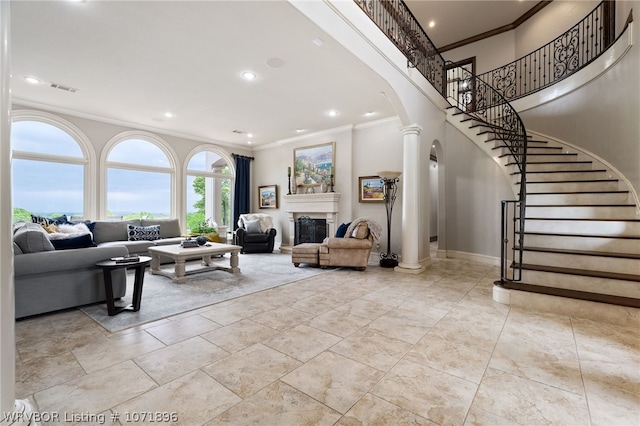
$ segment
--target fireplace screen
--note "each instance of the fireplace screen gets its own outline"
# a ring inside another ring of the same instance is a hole
[[[321,243],[327,236],[328,232],[326,219],[314,219],[307,216],[300,216],[295,222],[294,245],[305,243]]]

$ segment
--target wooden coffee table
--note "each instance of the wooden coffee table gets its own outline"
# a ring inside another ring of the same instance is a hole
[[[162,275],[171,278],[177,283],[186,283],[187,275],[216,270],[223,270],[232,273],[240,273],[238,254],[242,248],[242,246],[218,243],[208,243],[207,245],[190,248],[184,248],[180,245],[170,245],[149,247],[148,250],[151,256],[151,264],[150,273],[156,275]],[[225,254],[230,252],[230,266],[229,268],[212,264],[212,256]],[[160,263],[160,256],[165,256],[173,259],[175,263],[173,271],[161,268]],[[186,260],[195,258],[195,257],[202,257],[201,267],[186,269]]]

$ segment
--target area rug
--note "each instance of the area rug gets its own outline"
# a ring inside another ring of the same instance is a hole
[[[151,275],[148,270],[145,274],[140,312],[123,312],[114,316],[108,316],[105,303],[84,306],[80,309],[109,331],[114,332],[206,306],[279,286],[324,273],[330,271],[302,264],[296,268],[291,262],[291,254],[272,253],[268,254],[254,253],[239,255],[239,266],[241,271],[238,275],[223,271],[212,271],[188,276],[187,282],[183,284],[174,283],[170,278],[158,275]],[[133,292],[133,273],[129,272],[127,279],[128,283],[126,295],[117,305],[126,305],[130,303]],[[226,267],[229,265],[229,254],[215,261]]]

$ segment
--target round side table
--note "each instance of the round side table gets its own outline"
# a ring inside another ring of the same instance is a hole
[[[126,310],[136,312],[140,310],[143,285],[145,267],[150,265],[151,257],[147,256],[141,256],[136,260],[131,262],[123,263],[117,262],[113,260],[98,261],[95,266],[103,269],[108,316],[112,316]],[[122,307],[116,307],[113,292],[112,271],[119,269],[135,269],[134,290],[132,304]]]

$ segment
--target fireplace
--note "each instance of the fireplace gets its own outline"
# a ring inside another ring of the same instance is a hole
[[[324,230],[326,236],[334,236],[337,230],[340,194],[333,192],[331,193],[294,194],[283,196],[284,202],[284,208],[289,217],[289,222],[288,233],[286,227],[283,231],[283,243],[280,248],[281,251],[289,253],[294,245],[299,243],[296,240],[296,221],[303,216],[312,219],[320,219],[324,221],[324,226],[320,225]],[[315,239],[319,242],[323,240],[316,235]]]
[[[321,243],[326,237],[328,232],[328,228],[326,219],[315,219],[308,216],[300,216],[295,220],[294,231],[295,229],[294,245],[305,243]]]

